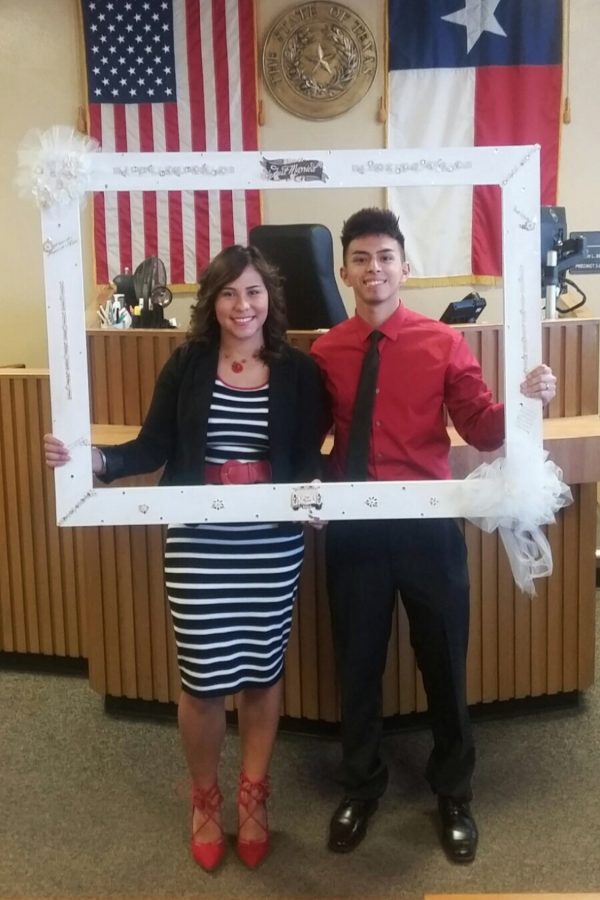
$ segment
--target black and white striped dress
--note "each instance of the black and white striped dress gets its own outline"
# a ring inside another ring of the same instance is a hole
[[[165,582],[174,625],[182,687],[190,694],[201,696],[218,696],[233,693],[247,687],[266,687],[275,683],[281,676],[303,557],[303,530],[297,523],[253,523],[245,525],[175,525],[168,528],[165,555]],[[206,463],[222,464],[230,459],[248,461],[268,458],[268,385],[255,389],[238,389],[227,385],[217,378],[213,392],[208,423]]]

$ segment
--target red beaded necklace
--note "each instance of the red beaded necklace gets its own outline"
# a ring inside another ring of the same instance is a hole
[[[248,360],[247,358],[233,359],[230,364],[231,369],[234,373],[238,374],[243,371],[245,365],[247,364]],[[260,359],[260,354],[263,348],[261,350],[257,351],[252,354],[252,359]],[[227,360],[230,360],[231,356],[230,354],[225,353],[223,357]]]

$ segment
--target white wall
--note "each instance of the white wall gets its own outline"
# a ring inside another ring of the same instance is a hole
[[[0,276],[2,283],[2,326],[0,330],[0,365],[23,362],[30,366],[46,366],[47,360],[39,211],[34,203],[19,198],[15,184],[18,145],[30,129],[44,129],[59,123],[75,125],[78,107],[83,101],[77,0],[2,0],[0,14],[0,104],[2,111],[0,134]],[[86,269],[86,280],[91,285],[89,260]],[[91,242],[88,227],[84,234],[84,241]]]
[[[570,0],[571,9],[569,39],[565,46],[569,62],[569,92],[572,122],[562,127],[559,175],[559,204],[566,207],[567,223],[569,231],[600,231],[600,171],[598,167],[600,142],[600,55],[598,51],[598,40],[600,36],[600,2],[596,0]],[[600,317],[600,276],[578,275],[574,278],[588,297],[587,305],[581,309],[581,314]]]

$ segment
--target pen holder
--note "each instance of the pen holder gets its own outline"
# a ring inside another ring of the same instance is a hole
[[[132,318],[130,312],[125,304],[123,295],[115,294],[113,297],[108,299],[104,305],[99,308],[97,313],[100,323],[101,329],[112,328],[126,329],[132,326]]]

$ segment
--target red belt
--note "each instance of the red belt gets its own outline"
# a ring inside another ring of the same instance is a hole
[[[246,462],[231,460],[221,465],[211,464],[205,464],[205,479],[207,484],[225,484],[234,485],[245,484],[268,483],[272,481],[272,474],[270,462],[266,460],[251,462]]]

